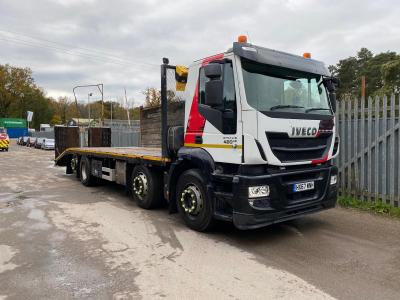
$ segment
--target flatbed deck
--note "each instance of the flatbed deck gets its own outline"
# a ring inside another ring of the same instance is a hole
[[[170,162],[170,159],[162,156],[161,152],[161,148],[137,147],[78,147],[76,148],[68,148],[55,159],[56,164],[62,158],[66,155],[71,154],[79,154],[98,157],[107,158],[112,158],[124,160],[138,160],[158,162],[164,164]]]

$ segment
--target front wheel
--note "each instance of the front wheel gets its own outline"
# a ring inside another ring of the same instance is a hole
[[[206,185],[200,170],[195,169],[185,171],[179,178],[177,185],[177,207],[179,212],[187,226],[194,230],[202,232],[210,230],[213,226],[215,221],[213,218],[213,207],[211,199],[207,196],[206,189]]]

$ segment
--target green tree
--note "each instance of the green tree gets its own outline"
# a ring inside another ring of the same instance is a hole
[[[383,76],[383,91],[389,93],[394,91],[395,93],[399,93],[400,91],[400,58],[396,59],[382,65],[382,69],[381,69]]]
[[[46,97],[44,91],[36,85],[32,76],[32,71],[28,68],[20,68],[7,65],[0,65],[0,117],[26,118],[26,112],[29,110],[34,112],[32,126],[37,129],[41,123],[49,123],[54,113],[53,100]]]
[[[340,79],[341,85],[337,92],[339,100],[348,97],[359,97],[361,93],[361,79],[364,75],[366,79],[366,95],[370,96],[393,93],[398,91],[399,84],[395,82],[396,76],[400,76],[400,70],[399,65],[395,62],[400,59],[400,56],[394,52],[386,52],[375,55],[369,50],[365,48],[361,48],[358,52],[356,56],[340,60],[337,65],[328,67],[332,74]]]
[[[55,115],[59,116],[60,118],[60,123],[58,124],[66,124],[73,116],[72,110],[74,110],[73,106],[75,106],[76,105],[72,102],[66,97],[60,97],[55,101],[53,101],[53,103],[55,111]]]
[[[144,107],[156,107],[161,105],[161,91],[155,88],[147,88],[142,92],[145,96],[145,100]],[[173,90],[167,90],[167,100],[170,104],[170,102],[176,102],[184,100],[176,94]]]
[[[50,124],[54,126],[55,125],[60,125],[62,124],[62,120],[60,115],[56,114],[54,114],[50,122]]]

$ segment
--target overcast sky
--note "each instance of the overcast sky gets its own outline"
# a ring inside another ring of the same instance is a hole
[[[336,63],[340,59],[353,55],[362,47],[366,47],[376,53],[390,50],[400,52],[400,5],[399,1],[313,0],[256,0],[238,1],[140,0],[0,0],[0,64],[8,63],[17,66],[31,68],[37,83],[51,96],[71,96],[73,86],[84,84],[104,83],[105,98],[114,99],[123,96],[125,87],[130,98],[134,98],[135,107],[143,101],[142,90],[150,86],[159,86],[159,66],[162,57],[169,57],[171,64],[189,64],[193,60],[224,51],[229,48],[239,34],[248,34],[251,43],[296,54],[311,52],[314,58],[324,61],[327,65]],[[81,90],[79,96],[80,100],[86,99],[89,91]]]

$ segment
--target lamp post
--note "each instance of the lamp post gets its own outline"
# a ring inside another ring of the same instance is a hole
[[[90,103],[90,97],[94,94],[90,93],[88,95],[88,107],[89,121],[89,126],[90,128],[91,118]]]
[[[110,101],[111,105],[111,125],[112,127],[113,113],[113,104],[112,100]]]

